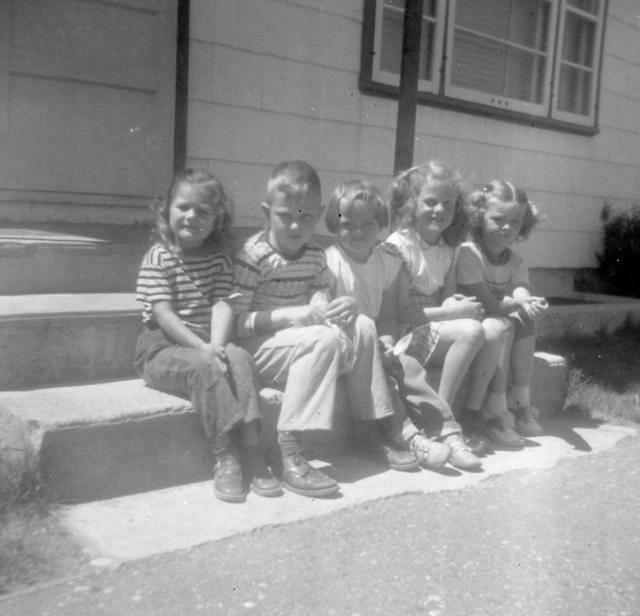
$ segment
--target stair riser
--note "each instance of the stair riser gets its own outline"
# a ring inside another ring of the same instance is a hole
[[[136,340],[141,328],[139,314],[125,315],[97,316],[81,316],[75,315],[45,319],[37,318],[11,320],[0,323],[0,352],[2,359],[2,369],[0,373],[0,389],[12,389],[128,377],[134,374],[132,365]]]
[[[161,416],[113,424],[84,426],[60,429],[46,433],[43,440],[40,458],[40,472],[44,483],[53,498],[61,502],[84,502],[157,489],[207,479],[212,476],[213,460],[197,416],[193,411],[180,414]]]
[[[197,414],[188,407],[178,412],[155,415],[141,419],[110,423],[81,425],[46,431],[40,446],[39,468],[41,477],[50,495],[60,502],[85,502],[153,490],[212,478],[214,461]],[[306,432],[304,441],[306,450],[318,455],[343,451],[346,437],[346,412],[341,412],[332,432]],[[277,464],[276,426],[279,409],[279,400],[262,396],[261,401],[263,420],[263,439],[268,456]],[[344,397],[340,396],[337,406],[344,405]]]
[[[0,247],[0,256],[3,266],[0,272],[0,294],[55,293],[133,291],[145,246],[110,244],[103,246],[61,246],[37,245],[12,245]]]
[[[40,448],[39,466],[44,482],[55,498],[63,502],[83,502],[146,491],[212,478],[213,460],[196,413],[178,399],[173,398],[173,410],[123,421],[77,423],[68,427],[45,428]],[[532,403],[539,406],[545,417],[562,408],[566,396],[567,365],[560,357],[538,354],[535,361],[532,396]],[[344,451],[347,436],[349,419],[344,389],[339,387],[333,431],[305,433],[305,444],[312,457]],[[275,443],[277,417],[279,412],[279,395],[274,397],[273,390],[266,389],[261,392],[264,443],[277,458]],[[437,374],[433,374],[432,384],[436,385]],[[149,397],[158,394],[148,389]]]

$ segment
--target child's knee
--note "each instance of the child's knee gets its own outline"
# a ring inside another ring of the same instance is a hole
[[[340,331],[337,328],[324,326],[310,326],[301,331],[301,339],[299,345],[305,348],[313,349],[313,352],[333,355],[341,353],[342,343]]]
[[[377,329],[375,323],[371,318],[367,316],[362,314],[358,314],[354,322],[354,327],[356,332],[359,337],[368,339],[371,338],[377,340]]]
[[[486,342],[506,343],[514,333],[514,325],[509,319],[500,319],[488,318],[483,321],[482,325],[484,330],[484,334]]]
[[[482,324],[478,321],[470,319],[461,319],[456,322],[458,332],[456,337],[459,342],[463,342],[474,348],[479,349],[483,344],[485,340],[485,332]]]
[[[194,354],[190,362],[187,376],[187,380],[191,385],[191,387],[203,387],[208,389],[214,387],[224,374],[223,368],[218,359],[207,353],[203,352],[199,352]]]
[[[243,348],[236,345],[232,343],[228,343],[225,347],[225,352],[229,360],[233,364],[240,364],[251,365],[253,361],[252,355],[248,351]]]

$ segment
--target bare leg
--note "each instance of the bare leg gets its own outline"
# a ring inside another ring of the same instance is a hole
[[[427,363],[427,366],[442,366],[442,373],[438,393],[450,406],[453,404],[462,382],[471,364],[483,345],[484,341],[484,331],[482,325],[477,321],[470,319],[459,319],[452,321],[446,321],[441,326],[439,339],[433,352]]]
[[[513,329],[509,323],[501,319],[488,318],[483,320],[482,325],[485,337],[485,342],[470,368],[470,381],[465,408],[476,410],[480,409],[488,390],[492,393],[505,395],[507,383],[507,374],[500,360],[508,355],[505,352],[511,337]]]
[[[535,348],[535,336],[528,336],[514,341],[512,347],[510,360],[511,376],[511,383],[517,387],[529,387],[531,381]]]

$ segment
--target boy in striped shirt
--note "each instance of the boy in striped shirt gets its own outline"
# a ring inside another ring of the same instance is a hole
[[[366,316],[357,314],[357,303],[350,297],[330,298],[329,277],[324,251],[309,241],[322,214],[320,182],[316,171],[304,161],[288,161],[275,166],[268,184],[266,201],[262,206],[269,228],[249,238],[236,258],[234,291],[232,297],[237,318],[236,327],[242,345],[252,353],[262,381],[284,388],[282,404],[277,427],[283,467],[282,484],[293,492],[312,497],[335,495],[339,488],[335,481],[311,466],[303,457],[297,433],[307,430],[330,430],[332,426],[337,378],[344,373],[350,410],[357,424],[366,425],[369,433],[377,433],[380,451],[389,465],[399,470],[414,470],[419,464],[414,456],[383,442],[382,428],[394,414],[379,353],[375,324]]]

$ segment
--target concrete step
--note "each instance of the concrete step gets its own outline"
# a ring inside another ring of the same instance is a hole
[[[138,379],[22,391],[0,392],[0,414],[17,421],[26,428],[23,464],[40,474],[44,484],[56,500],[63,502],[83,502],[152,490],[207,479],[212,475],[213,459],[197,415],[188,401],[148,388]],[[259,392],[263,419],[263,437],[269,450],[275,445],[275,426],[281,400],[281,392],[267,387]],[[335,453],[343,448],[346,429],[344,413],[338,413],[335,433],[308,433],[306,444],[311,450],[327,454]],[[344,401],[338,401],[337,408],[344,407]]]
[[[210,481],[195,483],[112,499],[60,507],[59,515],[67,529],[83,546],[97,566],[114,566],[122,562],[192,547],[264,528],[313,518],[381,499],[408,493],[431,493],[462,489],[478,485],[489,478],[522,469],[545,469],[553,467],[559,460],[594,454],[611,449],[622,439],[633,437],[637,432],[632,428],[608,424],[575,425],[561,419],[553,419],[548,424],[548,435],[532,439],[532,445],[521,451],[498,451],[484,459],[482,473],[459,473],[450,468],[448,473],[423,472],[405,473],[387,469],[361,458],[343,456],[314,460],[313,464],[340,482],[341,494],[339,498],[325,499],[311,499],[288,492],[279,498],[265,499],[250,493],[242,506],[222,502],[214,497]]]
[[[76,383],[94,380],[119,378],[133,375],[132,362],[135,342],[141,327],[140,312],[133,293],[98,293],[89,294],[17,295],[0,297],[0,389],[8,389],[66,383]]]
[[[111,382],[20,391],[0,391],[0,412],[27,426],[30,453],[25,450],[25,463],[39,470],[45,484],[57,499],[64,502],[83,502],[152,490],[211,478],[213,461],[197,417],[189,402],[148,388],[138,379]],[[548,415],[562,406],[566,390],[566,364],[561,357],[538,353],[535,369],[533,403],[543,405]],[[348,419],[344,395],[337,400],[334,430],[330,433],[308,433],[306,444],[313,455],[324,456],[341,452],[345,448]],[[275,426],[281,398],[280,392],[266,388],[261,393],[265,443],[272,449],[275,442]],[[555,399],[547,400],[552,391]]]
[[[0,270],[0,294],[55,293],[133,291],[141,259],[149,243],[150,230],[148,226],[84,225],[61,223],[35,224],[29,225],[0,225],[0,256],[3,266]]]

